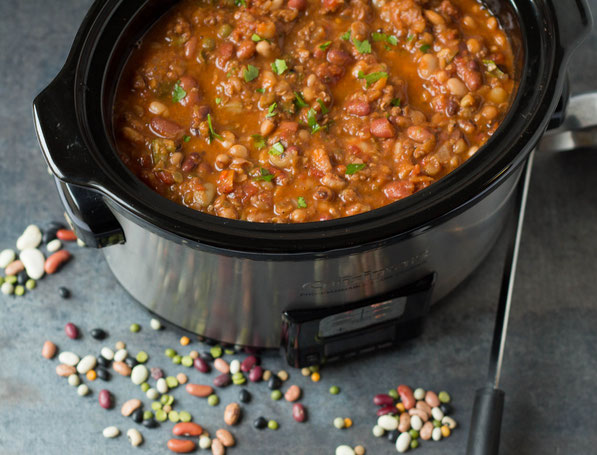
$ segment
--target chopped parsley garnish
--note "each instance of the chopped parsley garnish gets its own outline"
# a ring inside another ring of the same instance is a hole
[[[270,118],[276,116],[277,114],[275,111],[277,104],[276,102],[275,102],[271,104],[268,109],[268,113],[266,114],[266,118]]]
[[[322,100],[318,98],[317,101],[321,108],[321,113],[325,115],[326,114],[327,114],[329,110],[328,109],[325,105],[323,101]]]
[[[367,82],[367,87],[369,87],[374,83],[380,80],[381,79],[386,78],[388,77],[388,73],[384,72],[377,72],[366,74],[365,75],[362,71],[358,71],[358,77],[359,79],[363,79]]]
[[[425,45],[420,46],[420,48],[419,49],[424,53],[428,53],[431,48],[432,47],[428,44],[423,44]]]
[[[177,103],[184,99],[187,95],[186,91],[181,87],[180,82],[182,81],[178,80],[175,84],[173,88],[172,95],[172,99],[173,103]]]
[[[244,0],[235,0],[234,2],[237,7],[241,7],[240,6],[246,7],[246,1]]]
[[[351,36],[351,31],[349,30],[342,35],[341,34],[341,39],[346,41],[350,40]]]
[[[216,133],[213,127],[212,123],[211,114],[207,114],[207,118],[209,130],[209,137],[208,139],[210,144],[212,142],[214,137],[218,139],[222,140],[222,136]]]
[[[252,41],[257,42],[261,41],[264,39],[259,36],[259,35],[254,33],[253,35],[252,33],[251,39]]]
[[[303,98],[301,93],[295,91],[295,102],[298,108],[308,107],[308,105]]]
[[[321,130],[324,127],[317,123],[317,112],[312,107],[308,112],[307,118],[308,122],[308,126],[310,127],[312,135],[313,134],[314,134]]]
[[[384,33],[373,32],[371,35],[373,40],[377,42],[381,41],[386,42],[392,45],[396,46],[398,43],[398,39],[396,36],[392,35],[388,35]]]
[[[270,182],[274,179],[274,175],[270,173],[267,169],[263,168],[261,168],[260,173],[260,175],[255,178],[256,180],[261,181],[265,181]]]
[[[401,106],[401,99],[399,98],[395,98],[391,100],[391,105],[397,107]]]
[[[363,170],[366,166],[366,164],[362,163],[351,163],[346,166],[346,170],[345,174],[350,175],[352,175],[359,171]]]
[[[307,204],[304,198],[304,197],[301,196],[297,198],[297,204],[299,208],[307,208]]]
[[[269,153],[270,154],[276,156],[278,156],[284,153],[285,149],[282,143],[281,142],[277,142],[270,148]]]
[[[265,138],[259,134],[256,134],[252,135],[253,145],[259,150],[265,148],[266,144]]]
[[[285,60],[281,59],[276,59],[271,65],[272,68],[275,74],[282,75],[288,68],[287,64],[286,64]]]
[[[408,42],[412,41],[415,37],[415,35],[411,35],[409,34],[406,39],[407,43]]]
[[[320,47],[318,48],[325,51],[331,44],[332,42],[330,41],[326,41],[328,42],[323,43],[317,47]]]
[[[366,40],[360,41],[356,39],[352,39],[353,43],[355,46],[358,52],[362,54],[367,54],[371,53],[372,47],[371,49],[371,45],[368,40]]]
[[[186,143],[190,141],[191,139],[191,137],[187,135],[183,136],[183,141]]]
[[[243,75],[246,82],[249,82],[257,78],[259,74],[259,70],[258,68],[254,66],[249,64],[245,70],[244,69]]]
[[[219,105],[221,102],[221,98],[217,97],[216,96],[215,101],[216,105]]]
[[[259,93],[263,94],[265,91],[265,89],[263,88],[259,88],[255,90],[258,94]]]

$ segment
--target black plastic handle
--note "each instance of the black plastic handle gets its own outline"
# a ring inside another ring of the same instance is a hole
[[[476,391],[471,421],[466,455],[498,455],[499,449],[501,427],[505,396],[504,392],[491,386],[487,386]]]
[[[558,24],[558,32],[560,44],[568,53],[576,48],[577,46],[591,30],[593,23],[591,12],[586,0],[552,0],[551,4],[555,12]]]
[[[106,204],[101,194],[88,188],[102,185],[100,180],[103,175],[82,138],[77,120],[74,98],[75,84],[73,74],[63,70],[45,90],[36,97],[33,107],[35,126],[42,153],[52,172],[57,178],[56,182],[60,198],[70,222],[78,237],[88,246],[99,248],[124,242],[124,234],[122,228]]]

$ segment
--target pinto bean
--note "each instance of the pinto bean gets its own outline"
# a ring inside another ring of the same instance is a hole
[[[170,172],[161,170],[154,173],[157,178],[163,183],[166,185],[171,185],[175,183],[174,177],[173,176]]]
[[[349,102],[346,106],[346,110],[349,114],[359,116],[367,116],[371,112],[370,105],[367,101],[364,101],[356,99]]]
[[[334,197],[334,192],[329,188],[325,186],[318,186],[315,191],[313,197],[319,200],[324,200],[328,201],[333,199]]]
[[[342,66],[348,64],[352,59],[350,55],[346,52],[340,49],[334,48],[330,48],[327,53],[327,61],[333,64]]]
[[[173,121],[158,116],[153,118],[150,123],[150,128],[153,133],[159,137],[173,139],[182,136],[184,130],[180,125]]]
[[[255,54],[256,50],[256,44],[252,41],[246,40],[241,42],[236,52],[236,56],[241,60],[247,60],[251,58]]]
[[[307,5],[307,1],[305,0],[288,0],[288,7],[292,9],[297,9],[295,10],[301,11],[305,9]]]
[[[393,201],[397,200],[402,199],[414,193],[414,183],[406,181],[394,181],[387,184],[383,189],[385,196],[389,199]]]
[[[179,102],[184,106],[191,106],[197,104],[200,100],[199,92],[199,88],[198,84],[195,79],[189,76],[182,76],[179,83],[181,88],[188,94]]]
[[[328,155],[324,148],[315,148],[311,153],[311,160],[317,169],[324,172],[329,172],[332,168],[330,160]]]
[[[201,160],[201,156],[196,152],[192,152],[186,157],[182,163],[181,170],[186,173],[191,172],[197,167]]]
[[[394,137],[395,133],[394,127],[391,124],[388,119],[381,117],[383,118],[377,118],[371,121],[370,126],[370,130],[373,135],[380,138],[389,138]]]
[[[407,129],[407,134],[410,139],[414,141],[419,143],[423,143],[431,141],[431,140],[435,140],[435,136],[427,128],[420,126],[412,126]]]
[[[482,85],[483,81],[481,72],[478,65],[477,61],[473,60],[466,60],[463,58],[457,58],[453,60],[456,67],[458,76],[460,77],[470,91],[476,91]]]

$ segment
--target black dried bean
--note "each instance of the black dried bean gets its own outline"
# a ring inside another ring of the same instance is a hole
[[[95,328],[90,331],[90,335],[95,339],[98,340],[102,340],[106,338],[107,336],[107,334],[103,329],[99,328]]]
[[[131,369],[135,367],[139,363],[136,359],[131,357],[127,357],[124,361],[126,365],[128,365]]]
[[[143,420],[143,410],[140,408],[133,412],[131,416],[134,422],[139,423],[141,423]]]
[[[252,397],[251,393],[247,390],[245,389],[241,389],[239,393],[239,401],[243,403],[248,403],[250,402]]]
[[[280,389],[282,385],[282,381],[278,376],[274,374],[269,380],[268,383],[268,388],[271,390],[276,390]]]
[[[111,375],[109,371],[102,367],[97,367],[96,369],[96,373],[98,378],[104,381],[108,381],[111,379]]]
[[[142,422],[145,427],[150,428],[155,428],[158,426],[158,422],[152,418],[152,419],[145,420]]]
[[[444,415],[450,415],[453,413],[453,409],[451,405],[447,403],[441,403],[439,407],[441,411],[442,411]]]
[[[199,355],[202,360],[209,362],[213,362],[214,360],[214,359],[210,352],[204,351],[199,354]]]
[[[397,430],[391,430],[393,431],[389,431],[386,435],[387,439],[393,443],[395,443],[398,438],[400,434]]]
[[[110,366],[111,362],[111,361],[100,355],[97,358],[97,363],[102,367],[108,368]]]
[[[24,286],[28,280],[29,278],[29,277],[24,269],[23,271],[19,272],[17,276],[17,283]]]
[[[67,299],[71,297],[71,293],[69,289],[65,287],[59,287],[58,291],[60,296],[65,299]]]
[[[258,417],[258,418],[254,420],[253,425],[255,428],[261,430],[266,428],[268,423],[267,419],[266,419],[263,417]]]

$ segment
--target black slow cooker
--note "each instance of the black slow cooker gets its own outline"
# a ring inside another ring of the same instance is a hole
[[[490,0],[486,2],[508,32],[517,60],[519,86],[513,106],[498,130],[482,150],[442,180],[405,199],[367,213],[335,220],[291,225],[265,224],[231,220],[200,213],[165,199],[137,179],[117,157],[112,134],[112,105],[118,78],[132,48],[156,20],[174,4],[175,0],[97,0],[83,21],[63,70],[34,101],[35,124],[43,153],[57,180],[59,192],[76,233],[89,246],[103,248],[108,264],[124,288],[152,313],[182,328],[219,342],[269,348],[285,346],[289,361],[297,367],[395,342],[418,332],[429,306],[443,297],[475,269],[497,239],[513,203],[513,196],[524,162],[547,128],[560,125],[566,105],[565,70],[571,53],[591,27],[590,13],[584,0]]]

